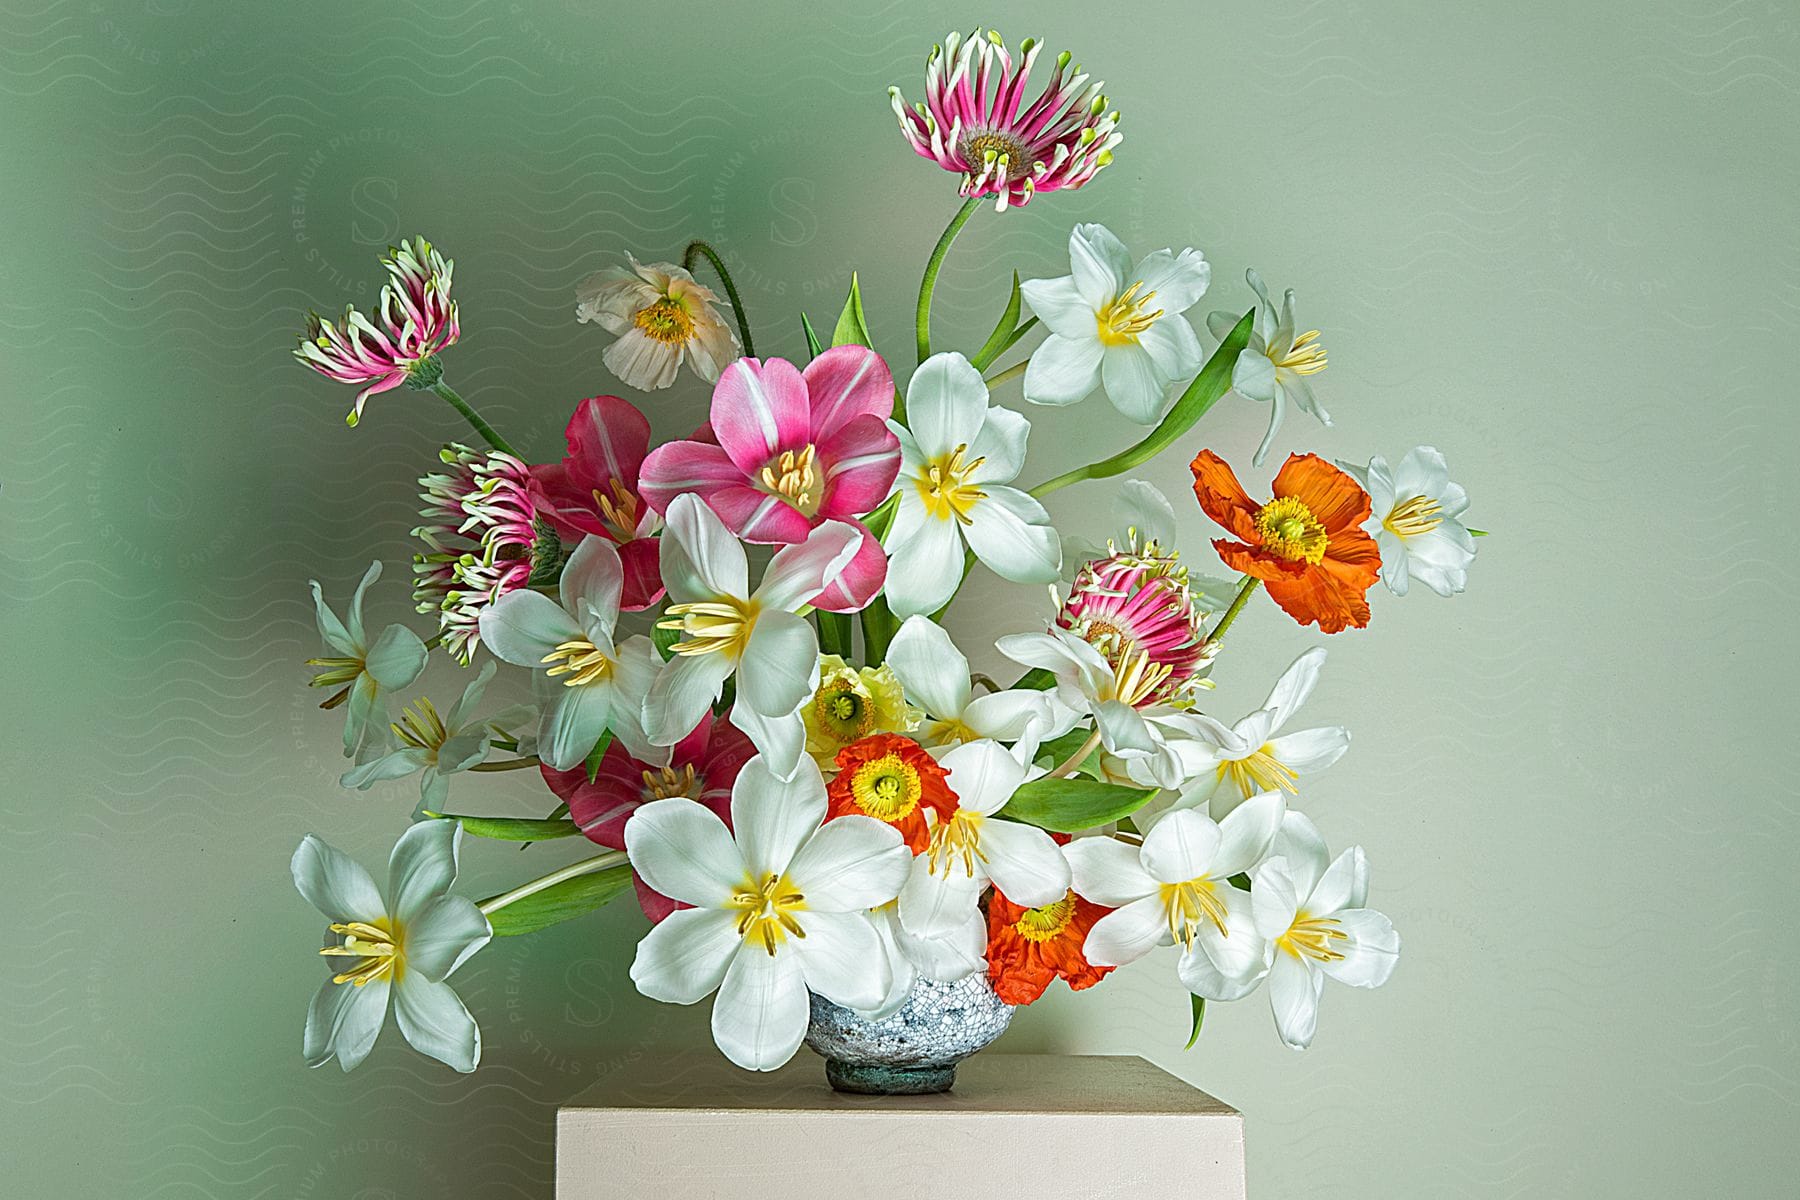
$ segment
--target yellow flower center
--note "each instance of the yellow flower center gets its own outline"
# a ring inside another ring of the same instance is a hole
[[[844,672],[822,682],[814,698],[813,711],[817,723],[832,738],[846,745],[874,732],[876,714],[871,697],[855,672]]]
[[[1016,182],[1030,172],[1031,162],[1025,146],[1017,139],[1006,133],[995,131],[979,131],[965,138],[961,146],[963,158],[975,168],[994,167],[993,174],[1010,182]]]
[[[354,958],[358,960],[346,970],[333,975],[331,982],[361,987],[374,980],[385,978],[397,983],[404,968],[403,941],[399,928],[386,916],[371,922],[332,923],[329,931],[344,938],[339,945],[325,947],[319,951],[321,956]]]
[[[547,668],[546,675],[551,678],[568,675],[562,682],[569,687],[584,686],[606,680],[610,675],[616,663],[586,638],[576,638],[561,643],[540,660]]]
[[[1326,349],[1317,341],[1321,331],[1311,330],[1296,337],[1289,349],[1281,358],[1272,360],[1278,369],[1285,369],[1301,375],[1312,375],[1323,371],[1327,365]]]
[[[692,335],[694,324],[692,318],[682,303],[674,298],[665,296],[638,311],[634,319],[634,325],[652,339],[665,344],[684,344]]]
[[[641,773],[643,782],[642,797],[645,802],[670,798],[698,799],[696,770],[692,764],[687,764],[678,771],[670,766],[663,766],[658,771],[645,770]]]
[[[1222,936],[1230,936],[1225,923],[1227,912],[1225,905],[1215,891],[1222,885],[1209,878],[1197,878],[1182,883],[1161,885],[1160,891],[1172,937],[1186,947],[1191,947],[1198,929],[1209,922]]]
[[[1273,500],[1259,509],[1253,521],[1265,547],[1282,558],[1316,564],[1323,560],[1329,540],[1325,528],[1303,502],[1293,497],[1281,497]]]
[[[746,877],[743,886],[728,900],[727,907],[741,910],[737,931],[746,943],[759,942],[771,956],[788,935],[803,940],[805,934],[793,913],[803,910],[805,897],[783,876],[767,874],[760,881]]]
[[[922,788],[917,770],[897,755],[889,754],[858,767],[852,779],[851,790],[852,799],[864,813],[878,820],[891,823],[905,817],[914,811],[922,795]]]
[[[717,652],[724,653],[734,660],[740,659],[745,651],[758,614],[758,606],[754,601],[724,596],[719,600],[670,605],[666,611],[668,619],[658,623],[659,628],[682,631],[686,637],[671,647],[673,653],[681,655],[697,655]]]
[[[976,871],[976,863],[989,861],[980,846],[980,831],[985,817],[959,809],[949,820],[939,822],[932,831],[928,849],[928,871],[935,876],[940,870],[947,874],[952,861],[960,861],[965,874],[972,877]]]
[[[1397,505],[1383,521],[1384,528],[1403,539],[1420,536],[1432,532],[1442,523],[1441,506],[1438,501],[1423,495],[1416,495]]]
[[[955,519],[965,525],[970,523],[970,513],[976,502],[986,498],[986,493],[967,478],[985,462],[985,457],[965,462],[967,444],[957,446],[950,454],[940,456],[928,463],[924,472],[917,480],[917,486],[923,498],[929,515],[940,520]]]
[[[1345,955],[1331,948],[1332,941],[1348,940],[1348,935],[1339,928],[1340,923],[1335,918],[1310,916],[1302,910],[1296,916],[1288,931],[1276,939],[1276,946],[1297,958],[1325,962],[1342,960]]]
[[[960,719],[961,718],[933,720],[926,723],[920,733],[921,744],[935,746],[978,740],[982,735]]]
[[[1029,941],[1041,943],[1052,940],[1063,933],[1073,919],[1075,908],[1075,899],[1072,890],[1061,899],[1048,905],[1027,909],[1014,924],[1015,931]]]
[[[1297,795],[1296,773],[1279,760],[1272,751],[1272,744],[1266,744],[1243,759],[1223,761],[1216,770],[1220,783],[1228,781],[1241,795],[1248,797],[1264,792],[1284,792]]]
[[[822,500],[823,477],[817,466],[815,446],[808,444],[801,451],[786,450],[761,469],[759,481],[764,491],[780,497],[808,517],[815,515]]]
[[[615,539],[622,544],[635,538],[639,516],[639,500],[618,478],[609,481],[610,497],[597,489],[593,490],[592,495],[606,525],[615,534]]]
[[[448,738],[448,731],[429,698],[422,695],[409,707],[402,711],[400,720],[391,723],[390,728],[403,745],[435,753]]]
[[[1163,314],[1163,310],[1145,311],[1156,293],[1150,290],[1139,297],[1138,293],[1143,284],[1140,280],[1133,283],[1126,291],[1115,298],[1096,314],[1098,337],[1104,345],[1115,346],[1135,343],[1140,335],[1148,330]]]

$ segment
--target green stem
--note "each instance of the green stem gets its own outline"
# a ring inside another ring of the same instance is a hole
[[[582,860],[523,884],[518,887],[482,902],[478,907],[484,915],[489,915],[513,903],[566,880],[608,869],[629,861],[624,851],[609,851],[591,858]]]
[[[1207,643],[1216,643],[1220,639],[1235,620],[1252,594],[1262,581],[1253,576],[1246,575],[1229,607],[1206,637]]]
[[[1030,362],[1029,357],[985,379],[984,382],[990,390],[1024,374]]]
[[[531,768],[535,768],[540,765],[540,759],[534,755],[515,759],[476,763],[466,769],[477,772],[499,772]]]
[[[983,201],[971,196],[961,207],[946,228],[936,245],[926,266],[921,282],[915,321],[916,346],[918,362],[923,363],[930,355],[930,312],[933,290],[944,259],[955,238]]]
[[[495,450],[518,457],[517,452],[464,400],[444,380],[440,379],[431,386],[434,391],[460,413],[487,442]]]
[[[755,351],[745,308],[731,276],[721,258],[707,242],[696,239],[688,245],[683,256],[683,268],[691,274],[697,256],[705,256],[721,280],[732,305],[740,333],[743,354],[747,357],[755,357]]]

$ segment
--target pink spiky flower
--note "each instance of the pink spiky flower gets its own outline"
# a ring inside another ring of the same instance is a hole
[[[1180,708],[1190,707],[1198,690],[1212,686],[1204,677],[1216,650],[1204,639],[1204,613],[1197,605],[1187,583],[1187,571],[1174,553],[1165,553],[1154,541],[1139,543],[1135,536],[1124,550],[1110,544],[1110,556],[1083,565],[1055,619],[1056,625],[1094,646],[1121,678],[1130,677],[1131,686],[1123,689],[1136,709],[1160,704]]]
[[[422,390],[432,387],[443,374],[435,356],[455,342],[460,334],[456,302],[450,299],[453,264],[421,235],[390,250],[382,262],[391,279],[382,288],[374,320],[349,305],[339,325],[312,312],[295,353],[300,362],[331,379],[362,387],[346,420],[351,427],[358,424],[367,398],[405,384]]]
[[[1021,45],[1022,58],[1017,68],[998,33],[978,30],[965,41],[955,31],[928,56],[924,102],[908,108],[897,87],[889,87],[890,99],[905,137],[917,153],[964,177],[959,193],[965,197],[996,196],[996,210],[1027,203],[1035,193],[1081,187],[1112,161],[1112,150],[1123,138],[1117,131],[1119,113],[1107,109],[1108,99],[1078,66],[1069,75],[1070,53],[1058,54],[1055,73],[1040,97],[1024,106],[1025,84],[1043,44],[1029,37]]]
[[[437,613],[443,644],[466,666],[479,646],[479,619],[483,610],[503,595],[536,582],[555,582],[563,563],[562,542],[548,523],[538,518],[532,498],[530,468],[515,456],[497,451],[480,451],[452,443],[439,454],[447,470],[421,477],[424,524],[412,531],[428,548],[414,557],[414,598],[421,613]]]

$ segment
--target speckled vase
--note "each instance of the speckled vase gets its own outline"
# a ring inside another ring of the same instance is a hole
[[[828,1082],[839,1092],[879,1095],[910,1095],[948,1092],[954,1084],[956,1063],[993,1043],[1009,1026],[1014,1009],[996,996],[984,973],[979,973],[949,984],[919,978],[914,984],[904,1006],[882,1021],[869,1020],[814,993],[811,998],[811,1018],[805,1044],[825,1058]]]

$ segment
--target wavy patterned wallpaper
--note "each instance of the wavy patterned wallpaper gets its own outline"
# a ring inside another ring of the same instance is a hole
[[[1003,1048],[1140,1052],[1249,1113],[1253,1194],[1268,1197],[1751,1197],[1791,1195],[1800,1086],[1790,882],[1800,807],[1793,772],[1792,346],[1800,326],[1800,175],[1791,120],[1800,86],[1800,12],[1749,0],[1451,5],[1283,0],[1258,5],[906,4],[605,5],[567,0],[330,5],[189,0],[0,0],[0,608],[5,627],[0,861],[0,1152],[9,1196],[343,1198],[548,1195],[553,1106],[643,1047],[701,1044],[705,1016],[638,998],[624,972],[641,920],[627,907],[486,951],[457,979],[487,1033],[483,1069],[466,1079],[406,1053],[393,1032],[355,1077],[301,1066],[300,1022],[317,974],[317,918],[287,883],[286,858],[308,829],[371,861],[406,820],[411,784],[342,792],[335,723],[303,685],[314,642],[306,580],[344,595],[374,553],[391,566],[372,619],[400,619],[415,477],[455,418],[415,393],[378,397],[361,429],[343,427],[347,394],[293,365],[287,352],[304,311],[372,297],[381,246],[421,230],[454,254],[466,335],[449,364],[455,383],[531,454],[549,455],[574,400],[613,389],[595,331],[572,320],[573,282],[622,251],[666,259],[695,234],[726,247],[769,351],[798,354],[800,310],[829,322],[856,268],[876,334],[903,361],[917,268],[955,203],[944,178],[901,145],[883,89],[916,86],[925,50],[954,20],[1065,44],[1111,82],[1128,140],[1095,186],[970,225],[940,286],[941,338],[984,334],[1011,268],[1060,274],[1069,224],[1102,218],[1135,246],[1198,244],[1213,262],[1217,307],[1245,305],[1244,267],[1294,288],[1330,347],[1330,432],[1291,416],[1278,445],[1355,459],[1431,440],[1447,453],[1489,537],[1465,597],[1379,597],[1372,630],[1337,638],[1311,713],[1353,726],[1355,747],[1314,789],[1312,810],[1333,842],[1362,841],[1407,954],[1384,992],[1329,994],[1316,1049],[1284,1051],[1260,1001],[1214,1012],[1199,1049],[1182,1052],[1187,1007],[1165,971],[1135,967],[1084,998],[1059,993],[1021,1017]],[[1308,638],[1265,605],[1219,682],[1220,710],[1247,711]],[[1132,436],[1106,405],[1032,413],[1035,478]],[[959,618],[965,645],[1038,619],[1038,595],[988,582]],[[1265,414],[1232,399],[1195,438],[1247,461]],[[543,808],[535,781],[498,776],[458,789],[481,812]],[[1070,531],[1101,532],[1106,489],[1087,484],[1050,505]],[[659,433],[689,430],[706,396],[691,380],[651,402]],[[518,851],[481,844],[466,856],[476,887],[521,877]],[[1153,477],[1179,497],[1186,471],[1171,460]],[[1211,528],[1183,509],[1195,546]]]

